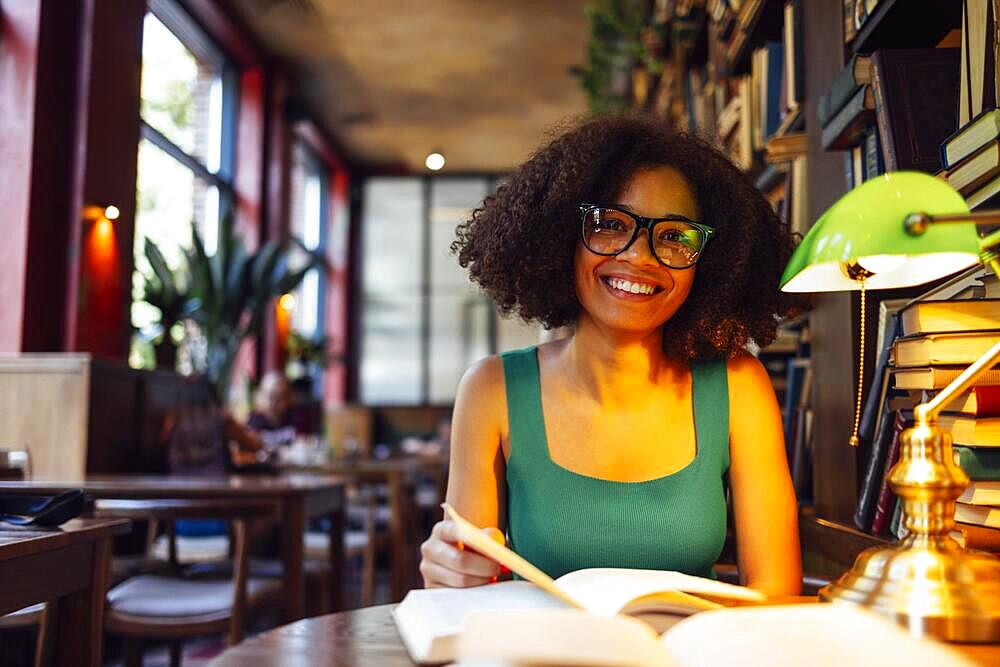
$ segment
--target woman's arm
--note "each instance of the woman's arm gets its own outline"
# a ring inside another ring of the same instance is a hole
[[[501,445],[506,427],[506,404],[502,362],[495,356],[478,363],[467,371],[458,387],[453,416],[447,500],[456,510],[475,525],[504,527],[505,523],[505,460]],[[422,559],[420,567],[426,587],[441,586],[458,587],[480,585],[489,581],[499,573],[499,565],[475,553],[458,550],[452,521],[440,521],[434,528],[430,537],[421,547]]]
[[[801,590],[801,556],[798,532],[796,499],[787,463],[780,412],[770,379],[763,365],[752,355],[746,354],[728,362],[730,425],[730,478],[734,509],[739,570],[741,583],[770,595],[798,595]]]

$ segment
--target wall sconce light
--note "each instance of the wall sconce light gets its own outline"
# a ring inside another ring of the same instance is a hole
[[[279,305],[282,309],[286,311],[290,311],[294,310],[296,303],[296,299],[294,295],[289,293],[286,293],[279,298]]]
[[[82,217],[85,222],[97,222],[102,220],[111,221],[117,220],[120,216],[120,209],[116,206],[112,204],[104,205],[90,204],[84,206],[82,212]]]

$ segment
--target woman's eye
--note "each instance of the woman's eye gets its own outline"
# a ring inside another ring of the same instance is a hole
[[[595,229],[602,231],[622,231],[624,227],[621,222],[613,219],[598,219],[595,223]]]

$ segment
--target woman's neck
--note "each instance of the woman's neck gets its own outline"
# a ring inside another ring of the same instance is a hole
[[[560,352],[559,357],[567,378],[577,386],[577,390],[592,397],[601,405],[611,407],[617,405],[634,405],[636,400],[649,395],[651,387],[686,372],[684,365],[664,354],[662,344],[662,329],[644,333],[618,332],[608,331],[585,316],[578,323],[574,334]]]

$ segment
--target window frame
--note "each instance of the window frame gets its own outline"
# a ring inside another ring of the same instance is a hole
[[[439,407],[446,404],[431,402],[431,380],[432,298],[433,294],[432,275],[433,254],[431,244],[433,222],[431,218],[433,185],[435,181],[480,179],[485,182],[487,195],[494,193],[507,176],[503,174],[474,172],[450,172],[445,174],[372,175],[379,180],[404,179],[419,179],[423,199],[419,233],[422,244],[420,256],[420,286],[418,292],[420,300],[419,345],[419,384],[418,399],[414,402],[393,402],[375,401],[372,405]],[[365,328],[364,277],[365,273],[364,238],[366,231],[363,224],[359,224],[358,245],[355,292],[359,295],[352,315],[356,323],[357,356],[356,385],[352,393],[360,401],[365,395],[364,379],[361,370],[365,356]],[[500,318],[493,300],[486,296],[486,300],[491,306],[487,323],[487,341],[489,354],[496,354],[498,350],[498,323]],[[362,194],[358,206],[358,220],[364,220],[366,201]],[[464,338],[466,324],[463,317],[463,349],[468,347],[469,341]],[[360,183],[359,191],[363,193],[368,178]],[[470,306],[463,303],[463,314]]]
[[[329,165],[307,140],[297,136],[293,136],[291,151],[293,157],[296,150],[300,150],[304,156],[308,175],[317,174],[319,184],[319,236],[316,247],[309,249],[325,256],[327,251],[330,222],[330,190],[331,170]],[[327,312],[326,295],[328,287],[328,279],[325,271],[313,268],[318,277],[317,286],[317,299],[316,326],[312,336],[315,338],[326,335],[326,316]],[[290,233],[294,232],[289,221]],[[289,209],[293,204],[289,198]],[[305,242],[304,237],[298,240]],[[297,289],[301,289],[301,285]]]
[[[147,10],[158,20],[196,57],[212,64],[219,69],[222,87],[222,99],[220,144],[220,164],[217,172],[213,172],[197,158],[189,154],[140,116],[140,136],[167,154],[192,172],[198,178],[219,190],[219,220],[232,212],[235,199],[234,173],[235,169],[235,143],[238,119],[240,67],[225,53],[191,15],[186,12],[176,0],[149,0]]]

